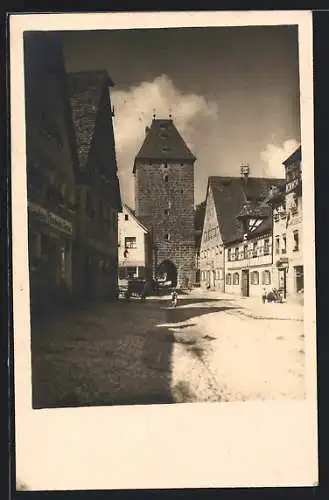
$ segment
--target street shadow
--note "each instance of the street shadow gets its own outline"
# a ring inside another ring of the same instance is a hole
[[[172,330],[173,325],[185,335],[189,328],[197,328],[197,324],[191,319],[202,315],[234,309],[234,307],[218,306],[211,304],[207,308],[205,304],[216,300],[187,298],[178,303],[186,307],[169,308],[167,301],[153,299],[144,303],[135,301],[129,305],[124,302],[118,302],[83,312],[67,315],[67,322],[64,316],[57,320],[51,318],[48,323],[44,318],[35,329],[32,338],[32,405],[33,409],[74,407],[168,404],[177,403],[173,390],[173,351],[176,339]]]

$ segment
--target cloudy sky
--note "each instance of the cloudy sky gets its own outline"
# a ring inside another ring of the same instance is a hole
[[[146,125],[150,124],[154,110],[158,118],[166,118],[172,113],[175,124],[197,158],[195,166],[195,203],[204,200],[208,175],[238,175],[241,162],[249,163],[252,176],[283,177],[282,161],[300,142],[298,50],[297,28],[293,26],[268,26],[261,27],[199,28],[63,32],[63,43],[66,65],[68,72],[102,69],[106,69],[115,83],[111,93],[115,111],[114,123],[118,165],[123,200],[134,207],[132,170],[134,158],[143,142]]]

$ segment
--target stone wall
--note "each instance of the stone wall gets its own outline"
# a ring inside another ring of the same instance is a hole
[[[158,265],[165,260],[171,260],[177,268],[179,280],[189,279],[191,283],[195,281],[195,250],[194,227],[194,167],[192,163],[145,163],[136,164],[135,184],[136,216],[150,229],[153,242],[156,247],[156,264]]]

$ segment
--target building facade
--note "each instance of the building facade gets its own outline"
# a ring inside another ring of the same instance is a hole
[[[287,299],[298,299],[303,300],[304,284],[303,260],[302,243],[303,239],[302,194],[302,160],[301,147],[298,147],[283,163],[285,170],[285,188],[279,191],[275,190],[270,192],[268,202],[272,206],[273,222],[273,235],[275,251],[274,252],[276,264],[276,285]]]
[[[208,185],[206,200],[206,205],[204,218],[204,222],[201,239],[199,256],[200,276],[200,283],[203,288],[211,289],[215,289],[224,293],[224,251],[223,242],[219,225],[217,209],[215,201],[217,194],[215,186],[214,178],[210,178]]]
[[[241,177],[210,177],[208,183],[205,218],[200,251],[201,287],[209,289],[214,289],[223,292],[246,296],[259,296],[273,284],[273,252],[272,229],[272,216],[271,211],[265,202],[271,185],[282,186],[283,180],[277,179],[249,177],[249,166],[241,166]]]
[[[144,279],[152,277],[152,250],[149,231],[136,217],[132,209],[124,204],[122,211],[119,215],[118,220],[118,240],[119,262],[119,278],[142,278]]]
[[[270,190],[268,198],[268,202],[272,209],[273,231],[273,260],[274,264],[273,275],[273,286],[278,289],[284,298],[287,299],[288,289],[287,275],[288,269],[288,259],[287,236],[287,216],[285,198],[285,184],[279,189],[273,186]]]
[[[93,71],[68,75],[68,82],[78,158],[76,177],[77,215],[76,216],[76,236],[73,249],[73,282],[76,301],[93,301],[112,300],[117,297],[118,289],[118,212],[122,209],[115,151],[115,146],[112,120],[113,116],[109,89],[113,84],[108,75],[105,71]]]
[[[302,192],[302,161],[301,146],[295,152],[286,159],[284,163],[286,179],[286,196],[287,218],[287,240],[289,260],[288,277],[287,275],[288,287],[291,297],[298,297],[303,298],[304,286],[303,245],[303,215]]]
[[[237,241],[228,245],[225,249],[225,291],[232,294],[246,296],[261,296],[266,289],[267,293],[273,287],[274,275],[272,249],[272,232],[269,228],[266,230],[260,230],[257,235],[253,235],[241,241]]]
[[[174,284],[184,286],[195,281],[196,270],[195,265],[194,197],[194,163],[196,159],[187,146],[174,124],[172,119],[154,119],[150,127],[145,128],[146,135],[144,142],[135,159],[133,172],[135,179],[135,215],[149,229],[152,242],[152,260],[153,276],[160,278],[165,277]]]
[[[31,310],[37,312],[47,312],[52,309],[70,305],[73,291],[72,276],[72,248],[75,235],[75,191],[73,134],[61,43],[56,33],[39,33],[25,32],[24,38],[25,92],[26,118],[27,187],[28,209],[30,292]]]

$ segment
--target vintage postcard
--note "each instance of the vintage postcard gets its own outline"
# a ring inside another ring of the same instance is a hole
[[[310,486],[317,484],[317,424],[313,128],[312,13],[307,11],[61,14],[12,15],[10,20],[14,331],[17,489],[37,490]]]

